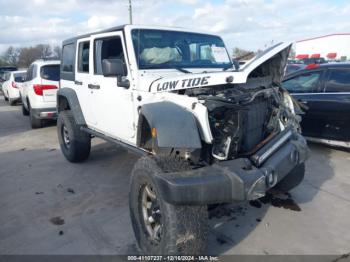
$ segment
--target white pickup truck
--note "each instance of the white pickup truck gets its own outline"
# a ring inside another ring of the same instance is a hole
[[[231,60],[223,42],[219,36],[183,29],[129,25],[125,25],[69,39],[63,42],[60,88],[57,94],[58,125],[58,137],[63,154],[70,162],[82,162],[90,155],[91,137],[99,137],[117,144],[142,155],[132,170],[129,200],[131,220],[138,245],[145,254],[200,254],[205,251],[207,231],[207,204],[252,200],[264,196],[267,190],[274,188],[287,191],[298,185],[304,177],[304,164],[308,151],[305,140],[300,134],[299,117],[294,113],[298,106],[281,86],[281,81],[291,45],[287,43],[280,43],[259,54],[242,68],[237,68]]]

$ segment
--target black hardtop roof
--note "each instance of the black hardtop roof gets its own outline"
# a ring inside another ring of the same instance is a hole
[[[122,25],[113,27],[103,30],[92,32],[91,32],[87,34],[81,35],[71,38],[64,40],[62,44],[64,45],[75,42],[76,41],[82,38],[88,37],[95,34],[106,33],[111,32],[124,30],[124,29],[127,24]]]

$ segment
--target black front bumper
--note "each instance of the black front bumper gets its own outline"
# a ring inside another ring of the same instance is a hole
[[[174,204],[180,204],[195,205],[217,203],[257,199],[265,195],[266,191],[275,185],[280,181],[294,168],[305,161],[308,155],[308,148],[305,139],[300,135],[290,130],[286,131],[260,149],[255,155],[249,158],[242,158],[220,162],[209,166],[179,173],[166,173],[159,176],[155,177],[161,194],[165,201]],[[287,131],[290,133],[286,140]]]

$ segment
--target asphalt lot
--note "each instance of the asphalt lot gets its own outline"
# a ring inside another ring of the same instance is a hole
[[[95,139],[90,157],[86,162],[79,164],[72,164],[66,161],[60,151],[56,134],[56,126],[52,123],[43,129],[31,130],[28,118],[21,114],[20,106],[10,107],[0,95],[0,254],[136,254],[135,242],[129,218],[128,202],[129,174],[137,157],[99,139]],[[265,198],[263,202],[242,203],[220,206],[210,212],[210,235],[208,252],[215,254],[327,254],[340,255],[350,253],[350,153],[332,149],[319,145],[310,145],[311,155],[307,163],[307,174],[302,184],[291,192],[291,196],[282,195]]]

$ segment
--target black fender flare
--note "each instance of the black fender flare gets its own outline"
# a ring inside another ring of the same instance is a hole
[[[77,95],[74,89],[70,88],[60,88],[57,92],[57,111],[58,113],[66,109],[64,104],[62,103],[63,99],[66,99],[68,103],[69,108],[72,112],[77,125],[86,125],[86,122],[82,111],[80,105]]]
[[[142,124],[140,120],[144,117],[147,121],[151,129],[156,127],[157,135],[157,146],[160,148],[187,148],[196,149],[201,148],[201,140],[196,120],[193,114],[184,108],[174,103],[166,101],[146,104],[141,107],[139,113],[139,121],[137,139],[139,145],[142,129]]]

